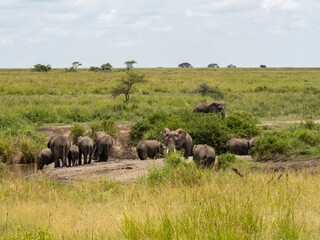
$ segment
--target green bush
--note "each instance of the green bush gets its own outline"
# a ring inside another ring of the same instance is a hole
[[[223,93],[219,87],[212,87],[204,83],[203,83],[199,85],[198,86],[194,91],[196,93],[198,93],[202,95],[203,96],[209,96],[213,98],[214,99],[222,99],[224,98],[224,94]]]
[[[131,129],[131,140],[136,143],[141,140],[146,139],[155,139],[162,141],[162,130],[167,127],[171,130],[175,130],[179,128],[183,129],[188,133],[189,133],[193,140],[193,144],[207,144],[213,147],[218,154],[222,153],[226,151],[226,142],[233,137],[246,137],[250,138],[260,134],[261,130],[256,126],[254,118],[249,113],[241,112],[230,113],[229,116],[222,120],[220,114],[214,114],[196,113],[185,111],[178,114],[169,114],[164,112],[160,112],[152,114],[146,119],[137,122]]]
[[[37,64],[32,68],[32,71],[41,72],[47,72],[51,70],[51,65],[47,65]]]
[[[112,136],[116,135],[116,128],[115,121],[113,119],[109,118],[110,119],[103,119],[100,124],[101,128],[101,131],[103,131]]]
[[[191,186],[199,183],[204,180],[205,172],[197,167],[194,162],[187,162],[184,158],[182,152],[178,151],[169,153],[165,157],[165,164],[163,168],[158,168],[160,167],[155,166],[148,171],[147,180],[148,183],[153,186],[165,183],[179,186],[180,185],[186,185]]]
[[[237,159],[235,154],[232,154],[227,152],[227,153],[222,154],[218,156],[218,169],[221,170],[226,170],[231,168],[232,166],[236,161],[236,159]]]
[[[86,131],[83,125],[77,124],[75,124],[71,129],[71,133],[72,141],[74,142],[76,141],[78,137],[83,136],[85,136],[85,133]]]

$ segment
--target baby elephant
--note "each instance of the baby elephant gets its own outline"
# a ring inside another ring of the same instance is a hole
[[[50,164],[54,162],[54,158],[53,157],[52,152],[49,148],[45,148],[47,149],[44,149],[38,154],[37,159],[37,168],[38,170],[42,170],[44,165],[46,165]]]
[[[211,147],[206,144],[202,144],[204,145],[195,145],[193,148],[193,159],[195,162],[197,166],[209,166],[214,165],[216,154],[214,148]]]
[[[255,142],[258,137],[259,136],[252,138],[251,140],[235,138],[231,138],[227,143],[227,151],[234,154],[239,155],[248,155],[248,153],[249,149],[253,148],[255,144]]]
[[[69,162],[68,166],[71,167],[71,163],[72,163],[72,167],[73,166],[79,165],[78,161],[79,159],[79,150],[78,146],[74,145],[71,145],[68,155],[68,164]]]
[[[156,154],[162,154],[164,150],[165,146],[160,142],[156,140],[146,140],[139,142],[139,144],[137,146],[137,152],[140,159],[141,160],[146,160],[148,157],[153,159],[154,158],[158,155]]]

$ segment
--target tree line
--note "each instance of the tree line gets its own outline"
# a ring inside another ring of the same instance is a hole
[[[97,72],[100,71],[111,71],[113,67],[109,62],[104,64],[103,63],[100,67],[94,66],[89,67],[89,71]],[[41,72],[47,72],[51,70],[51,65],[36,64],[32,69],[32,71]],[[75,72],[77,69],[79,67],[83,64],[79,63],[81,62],[75,61],[70,68],[66,68],[64,69],[68,72]],[[133,65],[137,63],[135,60],[125,61],[126,68],[128,72],[131,68],[133,68]],[[187,62],[183,62],[178,65],[178,68],[194,68],[191,64]],[[208,64],[207,68],[219,68],[219,65],[216,63],[212,63]],[[228,67],[226,68],[236,68],[236,65],[232,64],[230,64],[226,66]],[[266,65],[260,65],[260,68],[266,68]]]

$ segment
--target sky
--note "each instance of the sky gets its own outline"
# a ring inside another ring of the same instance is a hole
[[[125,67],[124,62],[130,60],[136,60],[135,67],[176,67],[183,62],[189,62],[195,67],[205,67],[210,63],[217,63],[221,68],[233,63],[238,67],[258,67],[261,63],[271,67],[320,67],[320,0],[181,0],[65,0],[0,0],[0,68],[29,68],[36,64],[50,64],[53,68],[70,67],[73,61],[80,61],[84,67],[99,66],[108,62],[114,67]]]

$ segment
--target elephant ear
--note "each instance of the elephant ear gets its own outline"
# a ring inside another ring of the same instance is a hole
[[[47,147],[50,148],[51,142],[54,137],[55,136],[51,136],[49,140],[48,139]]]
[[[175,131],[178,133],[179,137],[184,138],[185,138],[187,133],[182,129],[180,128]]]
[[[170,129],[168,128],[165,128],[162,132],[164,138],[165,136],[169,131],[170,133]]]

